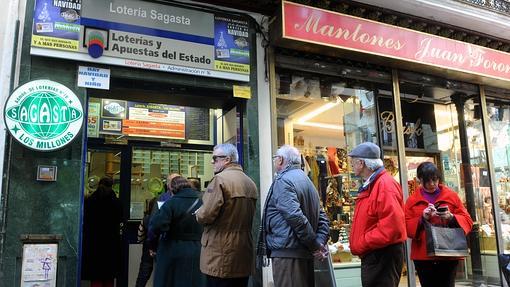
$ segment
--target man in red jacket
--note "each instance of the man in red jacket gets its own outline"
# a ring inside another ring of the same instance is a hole
[[[350,236],[350,248],[353,255],[358,255],[361,259],[361,277],[363,287],[395,287],[399,284],[404,258],[404,243],[407,237],[405,222],[403,197],[401,187],[390,174],[385,171],[380,155],[380,150],[378,146],[369,142],[365,142],[354,148],[349,154],[354,174],[363,178],[364,182],[359,191],[355,206],[355,211]]]

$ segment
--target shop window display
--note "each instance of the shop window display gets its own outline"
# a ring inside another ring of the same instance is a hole
[[[504,98],[510,91],[493,88],[487,88],[486,91],[488,97],[487,102],[488,125],[491,139],[492,155],[494,163],[496,189],[498,197],[495,205],[500,218],[500,231],[502,240],[501,253],[510,254],[510,101]],[[495,224],[493,208],[491,202],[484,202],[482,211],[483,215],[483,226],[491,236],[494,236]]]
[[[280,67],[277,71],[277,94],[276,98],[278,146],[290,144],[298,148],[302,154],[302,167],[315,185],[324,208],[331,222],[331,235],[329,246],[335,266],[359,266],[361,260],[350,253],[349,242],[349,235],[356,197],[362,180],[353,174],[347,158],[348,152],[361,142],[370,141],[378,144],[379,138],[376,101],[380,91],[391,94],[390,74],[384,72],[350,68],[328,63],[313,63],[304,63],[302,67],[292,66],[300,70]],[[395,172],[398,168],[393,161],[389,161],[387,166]],[[279,58],[281,66],[285,66],[285,59]],[[372,76],[375,80],[373,82],[365,81]]]
[[[468,237],[470,244],[470,255],[461,262],[457,271],[457,282],[482,282],[486,284],[499,283],[499,275],[497,271],[496,242],[493,225],[492,198],[485,147],[479,91],[477,86],[461,82],[452,81],[421,74],[401,71],[399,74],[405,150],[405,160],[408,172],[407,176],[409,193],[415,192],[418,183],[416,176],[416,166],[423,161],[434,162],[440,169],[444,177],[441,181],[458,194],[476,224]],[[381,112],[385,110],[385,102],[380,101]]]

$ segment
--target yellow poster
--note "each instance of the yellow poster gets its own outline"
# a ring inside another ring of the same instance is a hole
[[[78,40],[74,40],[58,38],[41,36],[36,35],[32,35],[32,46],[34,46],[51,49],[56,49],[70,51],[78,51],[79,46],[79,42]]]
[[[250,99],[251,97],[251,88],[248,86],[243,86],[233,85],[233,91],[234,97],[241,98]]]
[[[246,64],[235,63],[222,61],[215,61],[215,70],[219,71],[232,72],[236,73],[249,74],[250,72],[250,65]]]

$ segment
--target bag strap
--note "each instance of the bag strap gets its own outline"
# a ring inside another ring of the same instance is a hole
[[[197,198],[190,207],[186,210],[185,215],[186,217],[189,214],[198,203],[200,199],[201,198]]]
[[[200,199],[201,198],[197,198],[192,204],[186,211],[183,216],[176,218],[177,219],[180,221],[187,219],[191,214],[190,213],[193,209],[198,203]],[[168,236],[167,232],[168,231],[164,232],[160,235],[160,239],[161,239],[165,240]]]

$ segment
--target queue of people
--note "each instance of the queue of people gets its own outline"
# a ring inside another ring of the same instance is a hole
[[[272,265],[274,283],[276,287],[299,286],[314,286],[314,260],[323,260],[328,257],[329,221],[321,205],[318,193],[310,179],[301,169],[301,155],[296,148],[286,145],[279,148],[273,158],[275,177],[265,200],[256,253],[252,236],[253,220],[256,216],[257,186],[239,166],[236,146],[229,144],[221,144],[214,147],[212,159],[214,176],[203,195],[185,178],[177,174],[167,176],[167,192],[154,200],[142,223],[145,231],[142,260],[136,287],[144,287],[150,275],[155,261],[154,286],[207,286],[240,287],[247,286],[249,278],[255,271],[257,261],[259,267]],[[367,141],[357,146],[348,154],[353,173],[365,181],[359,188],[349,241],[352,254],[361,257],[361,286],[395,287],[399,285],[405,251],[404,244],[407,238],[412,239],[411,254],[422,287],[454,286],[456,270],[460,257],[427,255],[426,224],[461,228],[465,235],[470,232],[473,222],[457,194],[441,183],[442,174],[433,163],[425,162],[419,165],[417,173],[420,184],[404,205],[401,186],[384,168],[379,147]],[[85,226],[105,217],[90,211],[89,205],[97,205],[94,209],[101,210],[102,205],[119,206],[111,187],[111,179],[102,179],[98,189],[85,203]],[[98,286],[111,286],[113,276],[97,273],[104,270],[96,270]],[[87,263],[81,266],[87,276],[95,275]],[[93,246],[84,239],[84,250]],[[112,226],[119,223],[111,218]],[[90,231],[84,227],[85,236]],[[100,199],[107,203],[97,203]]]

